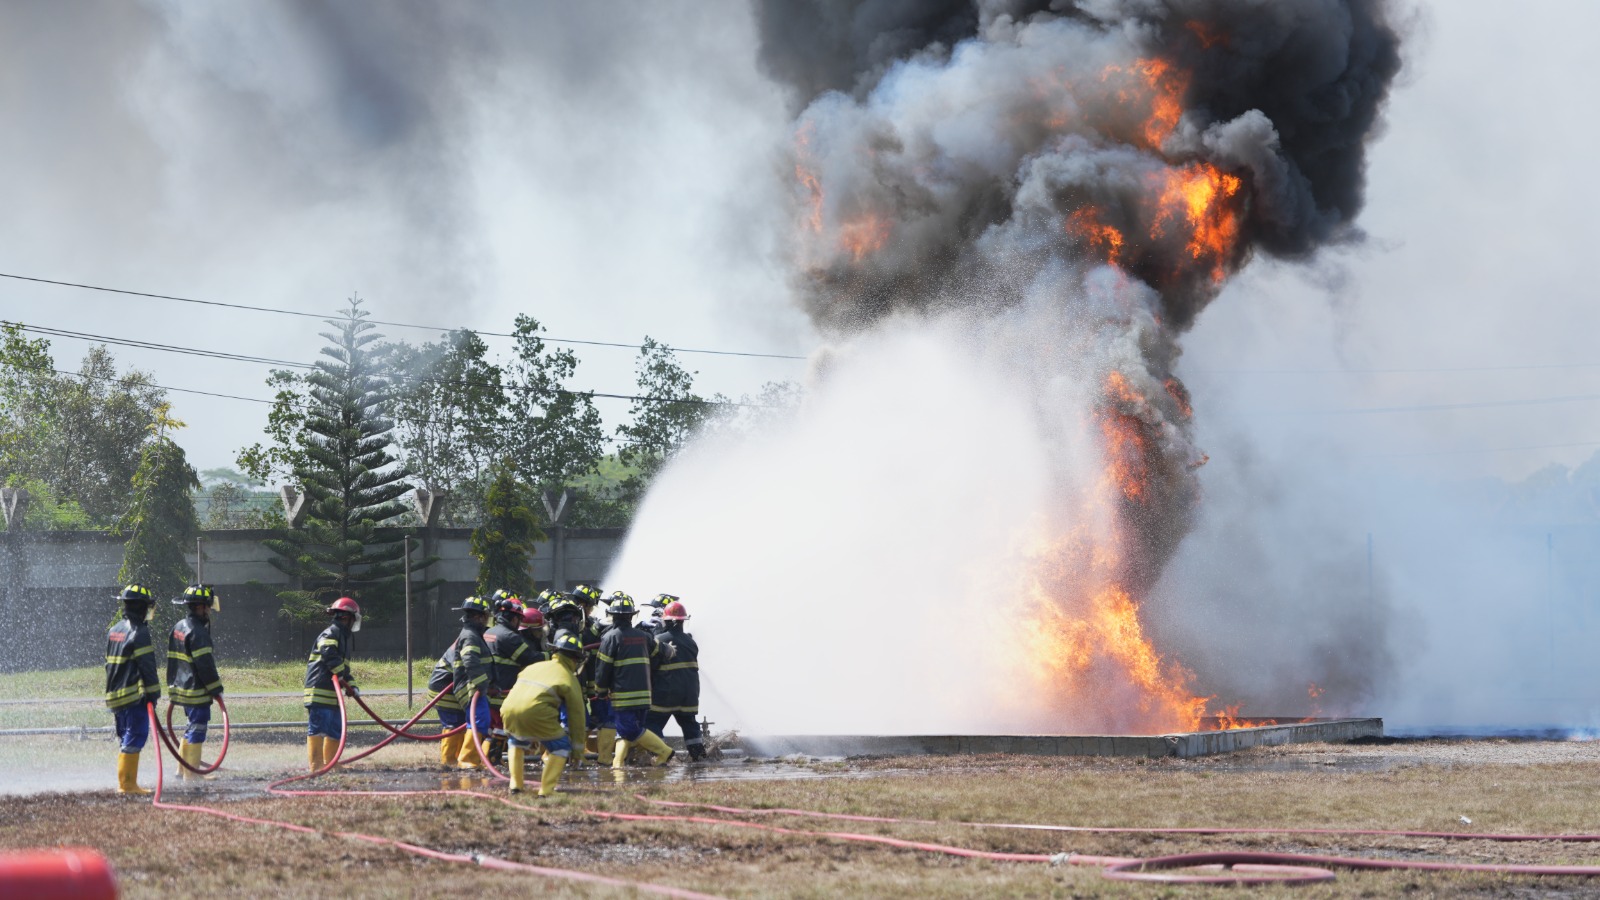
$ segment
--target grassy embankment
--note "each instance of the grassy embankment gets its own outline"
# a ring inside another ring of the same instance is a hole
[[[0,675],[0,700],[63,700],[57,704],[0,704],[0,729],[23,728],[102,726],[110,724],[109,715],[99,700],[104,688],[104,669],[98,666]],[[305,717],[300,698],[305,670],[303,661],[220,666],[225,690],[224,697],[235,722],[291,721]],[[405,662],[398,660],[356,660],[351,663],[357,682],[364,691],[405,689]],[[414,686],[419,698],[426,699],[425,685],[434,662],[431,658],[414,662]],[[368,700],[375,708],[390,714],[405,709],[404,698],[374,697]],[[282,698],[246,698],[237,694],[292,693]]]

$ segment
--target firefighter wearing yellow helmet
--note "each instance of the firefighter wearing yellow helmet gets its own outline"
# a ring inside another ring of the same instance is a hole
[[[543,768],[538,796],[551,795],[574,748],[574,736],[580,743],[586,730],[585,699],[577,674],[585,655],[578,637],[571,632],[563,631],[550,642],[552,659],[523,668],[501,708],[503,721],[509,736],[510,749],[509,772],[511,794],[523,791],[525,754],[536,742],[543,747]],[[561,723],[565,712],[566,727]]]
[[[211,716],[213,700],[224,692],[213,649],[210,628],[211,613],[220,610],[220,602],[212,588],[202,584],[188,586],[181,596],[171,601],[175,605],[187,606],[188,612],[185,618],[176,623],[169,635],[167,651],[167,673],[168,695],[171,702],[184,708],[189,724],[180,743],[179,753],[190,767],[199,768]],[[184,779],[201,777],[189,769],[180,767]]]
[[[161,688],[148,623],[153,597],[148,588],[130,583],[115,597],[123,606],[124,616],[109,629],[105,660],[106,682],[105,703],[114,714],[116,731],[120,744],[117,768],[118,793],[140,795],[151,793],[137,785],[139,758],[149,735],[148,709],[159,699]]]
[[[442,730],[449,730],[470,722],[475,711],[477,740],[473,739],[468,729],[440,740],[440,761],[442,766],[481,770],[487,766],[478,748],[478,741],[487,738],[491,719],[489,702],[491,654],[484,638],[491,610],[488,600],[473,595],[452,610],[462,612],[462,630],[440,658],[430,677],[427,688],[433,692],[446,691],[436,706]]]

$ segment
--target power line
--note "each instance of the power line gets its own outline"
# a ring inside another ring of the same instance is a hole
[[[317,319],[325,321],[333,317],[329,314],[199,299],[33,277],[0,272],[0,278],[122,295],[257,312]],[[805,360],[804,356],[743,351],[732,351],[698,348],[668,347],[675,352],[720,356],[798,360]],[[480,335],[499,337],[517,337],[514,333],[495,332],[475,329],[461,329],[367,318],[363,320],[375,325],[423,330],[444,333],[456,330],[467,330]],[[549,343],[620,348],[639,350],[643,345],[626,343],[550,337],[541,335],[540,339]]]
[[[1456,403],[1426,404],[1400,406],[1258,411],[1254,415],[1280,417],[1301,416],[1330,416],[1447,411],[1557,404],[1576,402],[1588,402],[1600,400],[1600,394],[1587,394],[1500,401],[1479,401]]]
[[[11,324],[24,331],[52,336],[158,351],[317,371],[318,365],[296,361],[253,356],[88,333],[8,322],[0,320],[0,324]],[[736,406],[752,408],[776,408],[768,405],[728,400],[708,400],[700,398],[670,398],[553,388],[550,392],[564,396],[574,396],[656,403],[678,403],[709,406]],[[493,383],[473,380],[447,380],[393,373],[393,377],[416,383],[482,387],[496,387]]]
[[[1367,458],[1404,458],[1491,453],[1513,452],[1590,447],[1600,446],[1600,441],[1557,444],[1533,445],[1514,447],[1482,448],[1469,448],[1465,449],[1367,454],[1361,454]]]

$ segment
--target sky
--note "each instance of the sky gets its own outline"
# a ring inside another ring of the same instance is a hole
[[[790,136],[782,94],[757,70],[752,16],[741,2],[351,6],[164,2],[7,5],[0,42],[7,77],[0,84],[0,175],[11,212],[0,225],[0,273],[307,312],[326,312],[359,294],[375,319],[506,332],[518,312],[538,317],[554,337],[636,344],[646,334],[675,346],[805,356],[819,340],[793,306],[779,248],[786,230],[780,151]],[[1456,2],[1415,6],[1404,73],[1371,156],[1365,245],[1298,268],[1257,261],[1200,317],[1181,367],[1201,406],[1234,412],[1254,438],[1281,446],[1310,439],[1329,451],[1438,472],[1518,478],[1550,462],[1578,463],[1600,447],[1600,426],[1588,425],[1600,392],[1587,252],[1600,234],[1584,188],[1593,130],[1585,115],[1584,37],[1600,19],[1593,4]],[[107,294],[0,279],[0,317],[46,327],[284,359],[314,359],[320,321]],[[175,414],[191,426],[181,439],[200,469],[225,465],[264,425],[264,404],[173,394]],[[163,384],[265,399],[263,365],[113,347]],[[737,395],[804,373],[803,361],[683,354],[705,389]],[[585,346],[576,386],[626,394],[632,386],[632,351]],[[86,342],[55,338],[61,368],[73,368]],[[604,400],[608,422],[621,423],[626,403]],[[423,341],[431,332],[389,327],[389,336]]]

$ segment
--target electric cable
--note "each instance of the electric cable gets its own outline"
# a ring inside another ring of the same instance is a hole
[[[337,321],[337,315],[316,313],[278,308],[196,299],[12,274],[0,273],[0,278],[130,296],[241,310],[309,318],[325,321]],[[677,352],[720,356],[804,360],[804,356],[768,353],[678,347],[662,344],[667,348]],[[499,337],[516,337],[516,333],[507,333],[465,328],[452,328],[366,318],[370,324],[447,333],[453,331],[468,331],[480,335]],[[625,343],[540,336],[541,340],[551,343],[607,347],[640,350],[644,345]]]

